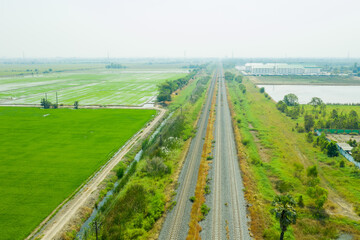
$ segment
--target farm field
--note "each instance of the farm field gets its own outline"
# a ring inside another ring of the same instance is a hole
[[[23,239],[54,209],[92,174],[104,164],[115,152],[156,114],[156,110],[104,109],[81,109],[77,110],[67,109],[52,109],[0,107],[0,191],[2,195],[0,205],[0,223],[3,228],[0,239]]]
[[[78,100],[80,105],[141,105],[152,99],[157,92],[157,85],[163,81],[177,79],[186,75],[188,71],[185,69],[175,68],[171,66],[161,68],[142,65],[134,65],[134,68],[118,69],[106,69],[103,64],[103,67],[96,66],[91,70],[89,69],[64,72],[55,72],[44,74],[33,74],[21,76],[4,77],[0,78],[0,104],[39,104],[41,99],[47,94],[47,98],[52,102],[56,102],[56,91],[58,95],[58,103],[69,105]],[[86,68],[86,65],[82,67]]]
[[[249,78],[257,85],[263,85],[267,84],[274,85],[360,85],[360,77],[348,76],[250,76]]]

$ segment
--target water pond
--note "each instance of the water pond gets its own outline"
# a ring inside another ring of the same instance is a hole
[[[360,103],[360,86],[330,86],[308,85],[258,85],[259,88],[264,87],[266,92],[276,101],[282,100],[285,95],[291,93],[295,94],[299,99],[299,104],[304,104],[310,102],[312,97],[318,97],[322,99],[326,103],[338,103],[343,104]]]

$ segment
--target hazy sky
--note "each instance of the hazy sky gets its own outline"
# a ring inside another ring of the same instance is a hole
[[[354,0],[100,0],[0,0],[0,57],[22,57],[23,53],[27,57],[106,57],[108,51],[111,57],[183,57],[186,49],[186,57],[231,57],[233,51],[234,57],[348,57],[360,57],[360,0]]]

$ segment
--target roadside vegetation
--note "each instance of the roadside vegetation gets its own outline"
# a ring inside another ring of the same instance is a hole
[[[249,210],[251,217],[251,231],[256,239],[279,239],[280,234],[284,229],[272,213],[274,209],[271,203],[277,195],[282,196],[289,193],[296,202],[295,209],[297,213],[296,224],[286,226],[285,239],[335,239],[344,232],[352,234],[354,238],[360,238],[359,218],[357,208],[360,198],[359,189],[360,179],[359,170],[352,164],[344,160],[343,156],[329,156],[322,151],[320,147],[314,145],[315,135],[310,143],[305,130],[305,117],[312,114],[314,119],[314,126],[319,119],[315,119],[314,105],[305,106],[302,114],[302,106],[297,105],[294,96],[288,96],[286,106],[288,111],[281,111],[266,93],[257,87],[245,77],[241,83],[231,80],[227,81],[229,96],[229,101],[232,111],[233,121],[237,143],[240,165],[242,171],[245,188],[245,196],[250,205]],[[328,117],[332,114],[328,112],[335,106],[326,107]],[[300,127],[304,128],[304,132],[295,130]],[[321,107],[317,106],[315,111],[320,111]],[[313,126],[307,129],[312,131]],[[300,113],[291,113],[295,111]]]
[[[170,116],[155,137],[146,139],[142,143],[141,148],[143,152],[140,162],[128,163],[133,170],[132,174],[127,179],[126,183],[117,189],[117,193],[112,198],[101,210],[97,218],[100,223],[100,227],[98,233],[101,239],[139,239],[156,238],[160,232],[161,225],[167,210],[170,210],[177,203],[172,200],[175,195],[175,190],[177,186],[176,182],[191,139],[195,133],[195,124],[203,104],[205,97],[205,91],[208,85],[210,77],[200,71],[187,86],[183,86],[183,90],[173,97],[173,101],[169,106],[173,113]],[[86,239],[95,239],[95,232],[92,228],[86,235]],[[123,180],[129,173],[129,172],[122,176]]]

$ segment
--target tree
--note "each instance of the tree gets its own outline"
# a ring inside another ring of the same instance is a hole
[[[260,93],[264,93],[265,91],[264,87],[261,87],[260,89]]]
[[[302,208],[304,207],[303,197],[301,194],[298,199],[298,206]]]
[[[283,101],[284,101],[286,105],[291,106],[295,106],[299,104],[298,102],[298,98],[295,94],[291,93],[286,95],[285,94]]]
[[[45,98],[42,98],[40,103],[43,108],[45,109],[49,109],[51,107],[52,103]]]
[[[330,157],[335,157],[339,155],[339,152],[337,147],[336,142],[332,141],[329,144],[328,142],[327,149],[327,156]]]
[[[331,113],[331,118],[334,119],[338,118],[338,114],[337,110],[333,109]]]
[[[316,106],[320,106],[324,103],[323,102],[320,98],[316,97],[313,97],[312,99],[308,104],[312,105],[314,108],[315,109],[318,107]]]
[[[227,71],[227,73],[226,71],[224,75],[225,79],[226,80],[233,80],[235,76],[233,73]]]
[[[277,109],[282,112],[286,112],[287,110],[287,106],[283,101],[279,101],[276,105]]]
[[[314,125],[315,124],[314,119],[312,115],[305,115],[304,118],[304,127],[307,132],[309,132]]]
[[[322,208],[326,201],[327,200],[328,192],[327,190],[317,185],[314,187],[309,187],[307,191],[308,196],[312,198],[315,202],[315,207],[319,210]]]
[[[239,83],[242,83],[242,76],[240,75],[238,75],[235,77],[235,81]]]
[[[306,138],[307,142],[312,143],[313,141],[313,133],[312,132],[308,132],[306,135]]]
[[[80,102],[76,101],[74,103],[74,109],[78,109],[79,105],[79,103]]]
[[[312,166],[308,168],[307,169],[307,176],[310,177],[317,177],[318,175],[317,167],[315,165],[313,166]]]
[[[297,215],[296,210],[293,208],[297,205],[295,201],[291,195],[287,194],[288,195],[279,195],[275,196],[275,197],[272,204],[274,207],[274,209],[272,209],[272,212],[275,213],[276,218],[279,220],[281,231],[280,240],[283,240],[284,236],[284,234],[290,224],[295,224]]]

